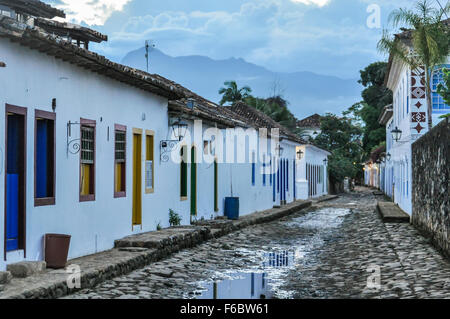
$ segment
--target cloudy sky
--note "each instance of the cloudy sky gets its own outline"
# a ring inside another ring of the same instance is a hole
[[[146,39],[152,40],[158,49],[172,56],[197,55],[205,55],[215,59],[240,58],[266,67],[271,70],[285,72],[308,71],[347,78],[356,78],[360,69],[372,62],[385,58],[377,53],[376,44],[382,32],[382,28],[368,28],[367,19],[374,12],[367,9],[380,8],[381,18],[381,27],[387,26],[387,16],[395,7],[412,5],[410,0],[163,0],[44,0],[49,3],[65,10],[68,15],[68,20],[90,26],[109,35],[108,43],[94,46],[95,50],[116,61],[120,61],[123,56],[130,51],[142,47]]]

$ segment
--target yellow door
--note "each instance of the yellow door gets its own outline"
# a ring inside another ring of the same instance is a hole
[[[132,219],[133,225],[142,225],[142,134],[134,132],[133,137],[133,196]]]

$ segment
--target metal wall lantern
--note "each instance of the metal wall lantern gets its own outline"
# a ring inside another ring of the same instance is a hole
[[[297,159],[300,160],[304,157],[303,156],[304,152],[302,150],[298,150],[297,155]]]
[[[401,139],[402,135],[402,131],[396,126],[394,130],[391,131],[392,136],[393,140],[397,142]]]
[[[179,118],[174,122],[172,123],[171,128],[172,126],[173,136],[176,138],[173,140],[162,140],[160,143],[160,158],[161,162],[168,162],[170,158],[169,154],[174,150],[178,143],[182,141],[186,134],[189,125],[180,118]]]
[[[176,140],[181,141],[183,140],[186,134],[188,128],[188,124],[179,118],[179,119],[172,124],[172,129]]]
[[[387,161],[390,161],[391,159],[391,154],[389,153],[387,153],[386,156]]]
[[[323,161],[325,166],[327,166],[328,162],[328,160],[326,157]]]
[[[279,157],[282,157],[284,149],[285,148],[281,147],[281,144],[278,144],[275,150],[276,150]]]

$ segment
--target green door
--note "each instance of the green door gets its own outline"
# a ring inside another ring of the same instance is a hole
[[[214,211],[217,212],[219,211],[218,198],[218,165],[217,158],[214,162]]]
[[[191,194],[190,209],[192,217],[197,215],[197,173],[196,152],[196,148],[192,146],[191,151]]]

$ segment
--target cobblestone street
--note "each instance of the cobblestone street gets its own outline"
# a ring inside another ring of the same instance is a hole
[[[362,188],[356,192],[328,202],[316,203],[310,208],[271,223],[253,226],[175,254],[169,258],[123,276],[105,282],[92,289],[86,289],[66,298],[261,298],[450,298],[450,262],[439,254],[436,249],[409,224],[384,224],[375,210],[376,198],[368,189]],[[375,288],[367,288],[367,281],[372,278],[369,283],[375,284]],[[376,280],[378,272],[380,281]]]

